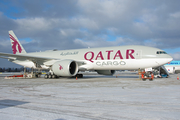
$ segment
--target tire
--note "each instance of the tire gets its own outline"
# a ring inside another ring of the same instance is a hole
[[[83,74],[80,74],[80,78],[83,78]]]
[[[38,74],[36,74],[35,77],[38,78]]]
[[[152,81],[154,80],[150,79],[148,80]]]
[[[83,78],[83,74],[78,74],[74,77],[80,78]]]
[[[48,75],[48,78],[51,79],[52,77],[52,75]]]
[[[45,74],[44,78],[47,79],[49,78],[49,75],[47,74]]]
[[[52,75],[52,78],[55,79],[56,77],[56,75]]]

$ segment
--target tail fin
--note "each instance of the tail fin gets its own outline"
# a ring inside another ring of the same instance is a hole
[[[22,45],[21,44],[12,30],[10,30],[9,33],[9,35],[11,43],[13,54],[21,54],[26,53],[26,52]]]

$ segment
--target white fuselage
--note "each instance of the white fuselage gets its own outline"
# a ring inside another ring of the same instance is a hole
[[[173,61],[169,62],[169,63],[164,65],[168,72],[171,73],[180,73],[180,61]]]
[[[47,68],[51,67],[51,65],[57,61],[69,59],[82,63],[78,65],[79,72],[81,70],[121,70],[142,69],[152,67],[157,67],[165,64],[171,61],[172,57],[161,50],[156,48],[149,47],[143,46],[119,46],[117,47],[109,47],[99,48],[79,49],[66,50],[54,51],[49,51],[41,52],[29,53],[25,54],[29,56],[51,58],[52,60],[47,62],[43,62],[41,65],[42,68]],[[11,62],[32,68],[36,68],[37,67],[34,63],[34,62],[26,60],[27,61],[19,60],[15,60]],[[158,52],[161,51],[163,52]]]

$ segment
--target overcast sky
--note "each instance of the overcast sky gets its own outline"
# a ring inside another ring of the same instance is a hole
[[[115,46],[130,45],[144,45],[159,48],[164,50],[172,56],[176,60],[180,60],[180,0],[0,0],[0,52],[12,53],[8,32],[9,30],[13,30],[27,52],[43,51],[47,50],[56,49],[62,50],[67,49],[74,49],[78,48]],[[7,62],[7,59],[0,59],[0,67],[18,67],[13,63]]]

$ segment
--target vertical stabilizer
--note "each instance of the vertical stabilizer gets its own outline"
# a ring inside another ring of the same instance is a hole
[[[12,30],[10,30],[9,33],[9,35],[11,43],[13,54],[22,54],[26,53],[26,52],[22,45],[21,44]]]

